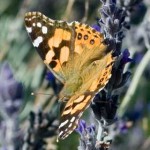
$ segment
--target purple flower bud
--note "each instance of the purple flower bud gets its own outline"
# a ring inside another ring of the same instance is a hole
[[[93,27],[96,31],[101,32],[101,29],[99,25],[95,24],[93,26],[92,24],[92,29]]]
[[[81,134],[85,131],[86,127],[86,122],[84,120],[80,120],[77,128],[76,131],[77,132],[80,134]]]
[[[132,62],[132,60],[133,59],[129,58],[130,54],[128,50],[129,49],[125,49],[122,54],[121,64],[124,65],[129,62]]]
[[[56,79],[55,78],[53,74],[49,71],[46,73],[46,78],[48,81],[52,81]]]

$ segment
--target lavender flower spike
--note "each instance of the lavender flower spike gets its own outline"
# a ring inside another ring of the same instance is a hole
[[[8,63],[5,62],[2,66],[1,68],[0,77],[0,103],[1,111],[3,111],[2,115],[3,114],[4,116],[2,117],[12,117],[18,113],[22,104],[23,94],[23,88],[22,83],[19,82],[14,79],[12,71]]]
[[[2,64],[0,72],[0,109],[3,120],[0,123],[0,138],[1,144],[3,149],[12,150],[18,149],[22,139],[21,137],[21,133],[19,130],[19,119],[18,121],[19,115],[19,111],[22,104],[23,98],[23,88],[22,84],[14,79],[12,71],[8,63],[6,62],[3,64]],[[13,141],[18,141],[16,142]]]

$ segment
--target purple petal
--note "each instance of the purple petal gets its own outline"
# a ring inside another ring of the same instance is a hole
[[[56,79],[55,78],[54,75],[50,72],[48,71],[46,74],[46,78],[48,81],[52,81]]]
[[[129,49],[125,49],[122,54],[122,56],[123,56],[121,61],[124,66],[126,63],[133,61],[131,60],[133,59],[129,58],[130,54],[128,50]]]
[[[86,122],[84,120],[80,120],[77,128],[76,131],[77,132],[80,134],[82,134],[86,129]]]
[[[93,28],[97,31],[100,32],[101,30],[100,26],[96,24],[95,24],[91,26],[93,27],[91,28]]]

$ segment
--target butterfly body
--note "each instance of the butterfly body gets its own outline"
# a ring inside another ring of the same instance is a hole
[[[34,46],[46,65],[52,72],[61,83],[65,84],[59,96],[62,101],[65,99],[67,102],[61,115],[59,130],[59,138],[63,139],[67,137],[76,127],[79,119],[84,111],[89,105],[94,97],[95,94],[105,87],[111,75],[112,66],[115,59],[112,55],[112,52],[107,51],[107,45],[104,44],[104,39],[103,35],[87,25],[77,22],[68,23],[63,21],[57,21],[53,20],[38,12],[28,12],[25,17],[25,22],[26,28],[29,34]]]

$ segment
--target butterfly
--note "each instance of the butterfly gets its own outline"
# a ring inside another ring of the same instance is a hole
[[[36,49],[45,64],[60,82],[64,85],[62,90],[59,95],[60,100],[63,102],[65,101],[66,103],[61,115],[60,119],[59,132],[58,139],[65,139],[68,135],[72,133],[77,126],[80,118],[87,107],[88,107],[95,95],[97,93],[103,89],[108,82],[111,76],[112,67],[114,63],[115,59],[112,54],[112,51],[108,51],[108,47],[105,43],[103,34],[97,31],[88,25],[80,23],[75,21],[70,23],[63,21],[53,20],[47,17],[39,12],[29,12],[25,14],[25,23],[26,29],[32,41],[33,45]]]

